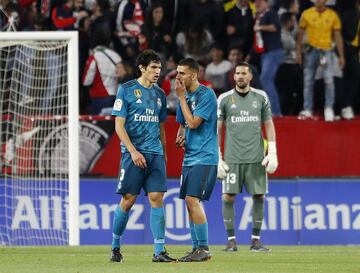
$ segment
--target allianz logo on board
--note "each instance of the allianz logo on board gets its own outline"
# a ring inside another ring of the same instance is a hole
[[[264,230],[274,231],[281,230],[360,230],[360,203],[348,204],[322,203],[302,203],[301,196],[280,196],[276,197],[268,196],[265,204],[266,216],[263,225]],[[20,229],[25,226],[31,229],[58,230],[65,229],[68,215],[68,200],[59,196],[40,196],[36,201],[26,195],[18,195],[14,204],[11,215],[0,215],[0,223],[4,222],[4,218],[11,219],[10,224],[11,230]],[[169,239],[181,241],[190,239],[188,217],[184,202],[178,198],[179,188],[172,188],[164,196],[166,215],[166,235]],[[102,203],[97,204],[85,203],[80,206],[80,229],[85,230],[110,230],[114,211],[117,205]],[[245,230],[251,228],[252,222],[251,214],[252,208],[252,198],[244,195],[240,208],[237,212],[238,217],[237,230]],[[127,226],[127,230],[144,230],[148,223],[144,221],[145,206],[141,204],[134,204]],[[219,224],[222,225],[221,210],[219,206],[218,212],[208,213],[208,217],[219,217]]]

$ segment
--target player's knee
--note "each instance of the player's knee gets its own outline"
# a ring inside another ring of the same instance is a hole
[[[200,206],[200,204],[199,199],[189,196],[186,196],[185,200],[187,207],[189,211],[192,211],[195,207]]]
[[[222,196],[222,200],[226,202],[233,203],[235,202],[236,195],[234,194],[223,194]]]
[[[255,200],[263,202],[265,201],[265,195],[263,194],[256,194],[258,195],[253,195],[253,200]]]
[[[131,209],[136,200],[136,196],[130,196],[132,197],[126,196],[124,196],[121,201],[120,204],[121,209],[127,212]]]
[[[148,194],[149,201],[152,207],[161,207],[163,203],[163,193],[159,192],[156,193],[154,192]]]

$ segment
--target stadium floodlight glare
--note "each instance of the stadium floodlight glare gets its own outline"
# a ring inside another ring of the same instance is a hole
[[[79,245],[79,123],[78,64],[78,33],[73,31],[57,32],[43,31],[45,32],[0,32],[0,133],[1,155],[0,164],[1,168],[0,187],[0,245]]]

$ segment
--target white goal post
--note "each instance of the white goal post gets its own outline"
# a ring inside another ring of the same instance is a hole
[[[1,123],[0,132],[1,155],[0,164],[1,168],[0,187],[0,245],[80,245],[79,220],[79,110],[78,33],[73,31],[45,31],[43,32],[0,32],[0,118]]]

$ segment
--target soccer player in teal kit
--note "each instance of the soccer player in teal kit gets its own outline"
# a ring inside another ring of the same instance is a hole
[[[112,113],[115,117],[115,129],[121,141],[121,150],[122,156],[118,182],[117,193],[122,195],[121,201],[114,214],[113,225],[113,235],[111,261],[116,262],[122,262],[123,258],[120,250],[121,246],[120,240],[126,227],[130,210],[142,188],[148,196],[151,207],[150,220],[150,225],[154,240],[154,249],[153,262],[170,262],[177,261],[167,254],[164,248],[165,236],[165,221],[163,203],[163,196],[166,189],[166,169],[165,132],[164,125],[167,115],[165,94],[156,84],[161,72],[161,59],[153,50],[146,50],[137,57],[137,67],[142,75],[138,78],[130,81],[120,86],[114,104]]]
[[[217,125],[217,100],[214,91],[198,82],[199,65],[195,60],[188,58],[179,62],[177,69],[177,75],[175,83],[175,89],[179,99],[179,104],[177,111],[176,119],[180,124],[176,141],[177,146],[186,148],[183,162],[180,192],[180,198],[185,200],[189,215],[191,236],[193,245],[192,251],[187,255],[178,260],[182,262],[205,261],[211,258],[208,245],[208,225],[206,215],[201,203],[204,200],[209,200],[216,181],[218,158]]]

